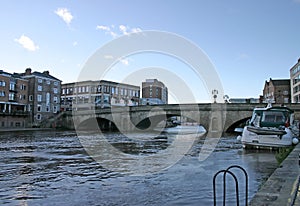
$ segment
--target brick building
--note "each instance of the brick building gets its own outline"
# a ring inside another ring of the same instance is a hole
[[[291,79],[282,79],[274,80],[270,78],[270,80],[269,81],[265,81],[264,89],[263,90],[263,102],[267,104],[269,100],[272,103],[280,104],[291,103],[290,80]]]
[[[24,79],[21,75],[15,73],[13,74],[0,70],[0,128],[23,127],[28,127],[28,122],[29,114],[27,110],[28,108],[28,80]]]
[[[151,104],[168,104],[168,90],[166,86],[160,81],[159,81],[156,79],[146,79],[146,81],[144,82],[142,82],[142,95],[141,104],[144,105]]]
[[[49,74],[49,71],[39,72],[33,72],[30,68],[26,68],[25,73],[18,74],[28,81],[28,110],[31,114],[30,123],[32,126],[39,125],[44,121],[46,121],[50,118],[54,117],[60,110],[60,106],[61,84],[61,80],[58,79]]]
[[[62,84],[61,97],[61,107],[63,111],[69,110],[76,109],[74,110],[89,109],[102,108],[114,106],[133,106],[137,105],[139,101],[140,91],[140,87],[138,86],[127,84],[103,80],[97,81],[85,81],[70,83]]]

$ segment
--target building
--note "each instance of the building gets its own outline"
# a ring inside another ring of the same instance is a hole
[[[104,108],[114,106],[133,106],[138,105],[140,94],[140,87],[138,86],[128,84],[120,83],[104,80],[97,81],[85,81],[70,83],[62,84],[61,97],[61,108],[65,111],[74,109],[77,110],[87,109]]]
[[[259,98],[230,98],[227,103],[260,103],[260,102]]]
[[[263,103],[273,103],[280,104],[291,103],[291,95],[290,79],[282,79],[274,80],[270,78],[270,80],[269,81],[265,81],[265,83],[263,91]]]
[[[141,103],[142,105],[161,104],[168,104],[168,90],[166,86],[161,82],[156,79],[146,79],[146,81],[144,82],[142,82],[142,96]]]
[[[28,110],[28,80],[24,79],[18,74],[13,74],[5,72],[2,70],[0,70],[0,128],[17,127],[27,127],[28,120],[29,116]]]
[[[292,103],[300,103],[300,58],[299,58],[297,63],[290,69],[290,75],[291,93],[291,97]]]
[[[30,123],[33,126],[39,125],[51,118],[55,116],[60,110],[61,81],[49,74],[49,71],[39,72],[32,72],[31,68],[26,68],[25,73],[18,74],[28,81],[28,110],[31,114]]]

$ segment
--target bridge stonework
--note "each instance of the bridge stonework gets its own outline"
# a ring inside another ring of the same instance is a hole
[[[179,104],[157,105],[153,105],[129,107],[124,107],[108,108],[92,111],[75,111],[68,115],[68,121],[71,114],[75,126],[70,125],[71,120],[66,127],[73,128],[77,128],[87,122],[89,122],[85,124],[97,126],[97,119],[103,119],[114,123],[120,131],[133,131],[139,123],[148,119],[151,123],[150,129],[157,125],[160,121],[172,116],[180,116],[194,121],[204,126],[206,130],[216,130],[224,132],[229,131],[242,122],[244,122],[251,117],[253,109],[257,107],[265,107],[267,104],[241,104],[231,103],[227,104],[223,103],[215,103],[211,104],[207,103],[208,104]],[[300,104],[287,104],[286,106],[294,110],[295,112],[295,119],[300,120]]]

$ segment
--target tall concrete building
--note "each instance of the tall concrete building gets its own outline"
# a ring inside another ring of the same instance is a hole
[[[70,83],[62,84],[61,99],[61,106],[63,111],[76,109],[77,110],[87,109],[104,108],[114,106],[133,106],[138,105],[140,94],[140,87],[138,86],[128,84],[120,83],[104,80],[97,81],[85,81]]]
[[[290,75],[291,93],[291,97],[292,103],[300,103],[300,58],[299,58],[297,63],[290,69]]]
[[[142,82],[142,95],[141,104],[145,105],[158,104],[168,104],[168,90],[166,86],[160,81],[159,81],[156,79],[146,79],[146,81],[144,82]]]
[[[39,72],[35,71],[34,73],[30,68],[27,68],[24,73],[19,74],[28,81],[28,110],[31,114],[30,122],[32,126],[36,125],[40,125],[43,121],[47,121],[47,119],[54,117],[60,110],[60,106],[61,84],[61,80],[58,79],[51,75],[50,75],[49,71]]]
[[[28,110],[28,80],[21,77],[21,75],[15,73],[13,74],[0,70],[0,128],[15,127],[27,127],[29,115]]]
[[[266,103],[270,102],[273,103],[280,104],[291,103],[290,81],[290,79],[279,79],[275,80],[270,78],[270,80],[269,81],[265,81],[265,83],[263,91],[263,102]]]

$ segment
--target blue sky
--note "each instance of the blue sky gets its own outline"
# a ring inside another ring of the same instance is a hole
[[[257,97],[261,95],[265,80],[285,78],[289,78],[289,70],[297,61],[300,56],[300,26],[300,0],[184,0],[153,0],[149,1],[141,0],[130,0],[126,1],[116,0],[104,1],[100,0],[74,1],[33,1],[1,0],[0,14],[1,30],[0,34],[1,54],[0,64],[2,69],[8,72],[23,72],[28,66],[37,71],[49,70],[51,74],[62,80],[64,83],[76,81],[81,70],[88,58],[104,45],[124,34],[134,32],[151,30],[171,32],[179,35],[191,41],[204,51],[214,65],[223,86],[224,93],[233,98],[242,97]],[[149,58],[137,56],[123,59],[118,66],[116,74],[110,76],[111,80],[119,80],[117,73],[121,73],[128,67],[146,67],[157,66],[173,68],[174,72],[188,69],[181,64],[164,57],[154,57],[150,54]],[[203,83],[199,82],[200,91],[204,90]],[[197,86],[194,81],[191,87],[197,91]],[[197,101],[202,102],[202,96],[198,95]],[[150,78],[160,78],[154,74]],[[203,98],[207,96],[207,91]]]

